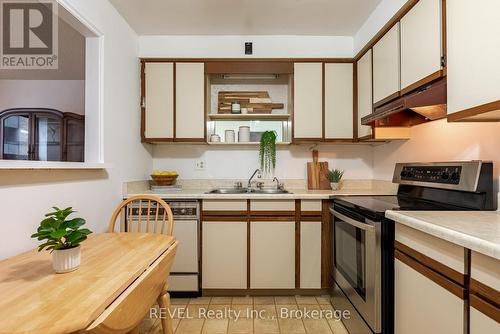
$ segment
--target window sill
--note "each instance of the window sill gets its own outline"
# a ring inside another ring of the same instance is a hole
[[[26,161],[4,160],[0,160],[0,170],[98,170],[107,169],[112,167],[112,165],[104,163],[97,163],[75,162],[59,162],[37,161]]]

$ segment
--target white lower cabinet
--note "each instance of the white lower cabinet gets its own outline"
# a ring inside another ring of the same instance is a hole
[[[261,222],[252,221],[250,227],[250,288],[255,289],[291,289],[295,288],[295,223],[290,221],[276,222],[265,221]]]
[[[247,289],[247,222],[218,222],[204,221],[202,227],[202,288],[213,289]]]
[[[300,288],[307,289],[321,289],[321,222],[301,222],[300,227]]]
[[[470,311],[470,334],[496,334],[500,333],[500,323],[487,316],[471,306]]]
[[[400,334],[435,334],[452,333],[457,334],[464,333],[464,301],[439,285],[402,262],[397,259],[395,261],[395,333]]]

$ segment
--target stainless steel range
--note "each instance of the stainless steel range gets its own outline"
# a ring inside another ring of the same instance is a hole
[[[420,163],[405,163],[397,164],[394,173],[393,182],[399,184],[397,196],[347,196],[334,198],[331,210],[333,217],[333,236],[334,244],[333,251],[334,269],[332,274],[335,282],[331,300],[334,307],[339,310],[351,310],[351,319],[342,319],[350,334],[394,333],[394,222],[385,218],[385,210],[434,210],[447,211],[470,210],[496,210],[496,199],[493,194],[493,166],[492,162],[468,161],[466,162]]]

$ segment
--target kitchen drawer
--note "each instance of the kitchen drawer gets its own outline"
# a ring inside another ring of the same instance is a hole
[[[472,251],[471,254],[471,278],[495,290],[500,291],[500,260]]]
[[[203,203],[203,211],[247,211],[247,200],[203,200],[202,205]]]
[[[168,281],[169,291],[183,291],[181,292],[197,291],[199,290],[198,285],[198,275],[174,275],[170,274]]]
[[[295,200],[250,200],[250,207],[251,211],[295,211]]]
[[[320,200],[301,200],[301,211],[322,211],[322,201]]]
[[[395,225],[395,240],[414,250],[423,254],[453,269],[462,274],[464,274],[464,248],[417,230],[398,223]]]

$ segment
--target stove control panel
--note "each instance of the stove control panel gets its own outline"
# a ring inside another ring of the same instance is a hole
[[[459,185],[462,171],[462,166],[406,166],[402,168],[400,174],[401,180],[412,181],[426,182],[446,184]]]

